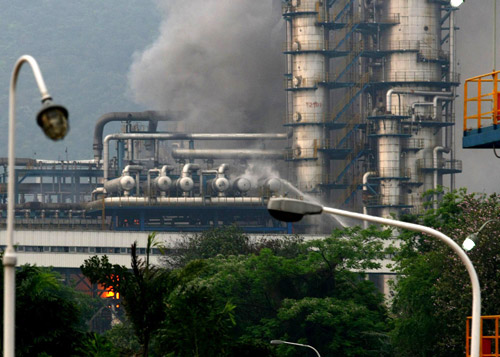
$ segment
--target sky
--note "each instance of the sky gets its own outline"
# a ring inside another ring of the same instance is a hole
[[[457,11],[457,25],[460,29],[457,33],[457,58],[458,70],[461,74],[462,85],[457,90],[458,97],[455,104],[456,108],[456,158],[463,161],[463,173],[456,175],[457,187],[467,187],[469,192],[478,192],[491,193],[499,191],[499,184],[497,180],[500,176],[500,159],[496,158],[492,149],[462,149],[463,123],[463,84],[465,79],[491,72],[493,68],[493,4],[493,0],[467,0]],[[500,65],[500,43],[497,47],[497,70]],[[500,20],[500,2],[497,6],[497,25]],[[496,35],[499,40],[500,36]]]
[[[19,116],[18,131],[22,137],[17,144],[18,156],[57,159],[84,159],[92,157],[92,135],[94,124],[99,116],[110,111],[138,111],[150,109],[188,109],[187,129],[198,131],[265,131],[282,131],[284,90],[283,86],[284,56],[280,53],[284,36],[278,1],[230,0],[130,0],[87,1],[27,0],[20,2],[1,0],[3,19],[0,23],[0,81],[4,84],[0,91],[0,132],[7,131],[7,106],[9,74],[16,58],[26,52],[38,59],[48,86],[57,101],[66,103],[70,111],[71,130],[66,142],[50,143],[30,121],[38,109],[38,101],[31,77],[23,72],[20,80],[17,111]],[[492,71],[492,33],[493,29],[492,0],[466,0],[457,13],[457,65],[463,82],[466,78]],[[469,191],[491,193],[497,190],[496,177],[500,176],[500,162],[489,149],[477,150],[461,150],[462,134],[463,90],[462,86],[457,89],[456,112],[456,158],[463,161],[463,173],[457,175],[457,187],[467,187]],[[0,143],[0,156],[6,156],[6,139]],[[118,131],[119,124],[109,126],[108,130]]]

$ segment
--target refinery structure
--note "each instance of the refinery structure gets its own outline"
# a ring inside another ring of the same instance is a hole
[[[326,204],[383,216],[422,212],[424,205],[422,194],[441,185],[454,187],[454,174],[461,172],[461,162],[454,157],[454,100],[459,78],[454,65],[455,39],[454,10],[446,0],[291,0],[282,2],[283,15],[286,25],[286,39],[282,50],[286,59],[285,83],[286,117],[283,133],[189,133],[175,130],[183,114],[163,112],[107,113],[97,120],[94,131],[93,159],[72,161],[16,159],[16,221],[18,226],[35,229],[72,229],[76,227],[95,230],[200,231],[215,226],[236,223],[248,232],[271,233],[291,233],[291,228],[271,219],[265,209],[268,197],[275,195],[307,195]],[[7,162],[4,158],[0,187],[2,212],[5,218]],[[122,122],[122,131],[104,136],[104,128],[108,122]],[[267,164],[277,168],[273,173],[265,173],[258,166]],[[166,122],[167,131],[158,131],[158,122]],[[258,169],[249,172],[249,162]]]
[[[423,193],[440,185],[454,187],[454,174],[461,172],[461,162],[454,156],[455,91],[460,81],[455,68],[455,41],[454,8],[442,0],[290,0],[281,2],[286,33],[283,49],[286,65],[284,78],[286,101],[284,130],[279,133],[196,133],[179,130],[183,113],[163,112],[119,112],[103,114],[94,127],[93,157],[84,160],[16,159],[15,182],[15,230],[23,230],[15,238],[21,260],[66,269],[64,274],[78,276],[83,255],[104,254],[125,258],[132,237],[117,242],[119,231],[159,231],[163,239],[186,232],[197,232],[218,226],[236,224],[246,232],[256,234],[319,233],[307,224],[293,225],[276,221],[266,212],[267,201],[271,196],[307,197],[329,205],[381,216],[421,213],[425,207]],[[0,194],[1,224],[5,225],[7,194],[7,159],[0,159]],[[122,123],[120,133],[103,134],[109,122]],[[41,230],[65,232],[46,236],[53,238],[39,239]],[[73,254],[73,258],[61,259],[61,254]],[[82,232],[93,235],[87,241]]]
[[[294,132],[289,155],[294,167],[294,179],[300,189],[321,198],[327,202],[357,210],[362,206],[371,214],[385,216],[407,212],[420,213],[423,208],[422,193],[443,184],[444,175],[451,175],[449,186],[454,187],[454,174],[461,171],[461,162],[455,159],[453,148],[455,86],[460,85],[454,64],[455,39],[454,10],[447,1],[431,0],[327,0],[323,1],[293,0],[286,3],[283,14],[287,25],[287,40],[285,46],[287,69],[287,125]],[[358,193],[364,189],[364,197]]]

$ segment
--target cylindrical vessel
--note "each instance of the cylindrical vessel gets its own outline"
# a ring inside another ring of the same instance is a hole
[[[135,180],[133,177],[126,175],[107,181],[104,184],[104,188],[108,194],[126,192],[128,192],[134,188],[135,184]]]
[[[162,192],[166,192],[167,191],[171,188],[172,184],[172,181],[170,177],[166,176],[160,176],[156,178],[153,181],[154,188]]]
[[[324,145],[326,137],[324,123],[328,110],[328,89],[318,83],[324,82],[326,78],[327,61],[324,51],[327,47],[325,39],[325,28],[318,23],[319,18],[325,18],[324,9],[317,1],[304,0],[293,3],[283,14],[291,24],[291,37],[287,46],[287,53],[292,56],[291,65],[291,78],[286,89],[292,93],[292,113],[288,113],[289,123],[293,129],[292,147],[291,158],[294,163],[296,183],[299,189],[305,192],[316,194],[320,194],[320,185],[328,172],[328,161],[324,155],[319,149]]]
[[[236,191],[241,192],[239,193],[244,193],[248,192],[251,188],[251,181],[248,179],[244,177],[239,177],[232,181],[231,184],[232,188]]]
[[[175,181],[175,187],[183,191],[184,192],[189,192],[193,190],[194,186],[194,182],[192,178],[190,177],[181,177]]]
[[[264,181],[263,186],[264,188],[274,194],[279,193],[282,187],[282,180],[276,177],[270,177],[272,178],[268,178]]]
[[[218,193],[222,193],[228,190],[230,186],[229,184],[229,180],[227,178],[223,177],[218,177],[216,178],[208,181],[208,185],[211,187],[212,191]]]
[[[427,169],[423,170],[420,163],[432,162],[433,148],[442,143],[443,132],[441,122],[451,121],[451,118],[441,117],[442,103],[435,109],[432,104],[434,97],[439,95],[443,90],[448,91],[453,84],[444,82],[448,72],[443,72],[443,64],[450,58],[442,49],[441,3],[433,1],[411,0],[385,0],[380,3],[378,18],[397,15],[400,22],[380,32],[380,50],[388,52],[383,66],[374,68],[373,81],[388,83],[376,93],[376,101],[382,100],[388,95],[386,102],[386,112],[401,117],[403,126],[410,137],[401,136],[398,155],[390,147],[394,148],[395,138],[379,138],[378,145],[379,160],[378,164],[379,170],[404,170],[409,177],[405,180],[382,180],[380,188],[381,199],[384,204],[394,204],[396,200],[390,200],[389,196],[398,195],[399,204],[405,203],[418,208],[423,206],[422,197],[424,192],[432,188],[434,178],[432,170]],[[398,209],[384,209],[381,215],[386,216],[390,213],[399,213]],[[387,95],[391,88],[395,93]],[[393,165],[388,160],[395,160]]]

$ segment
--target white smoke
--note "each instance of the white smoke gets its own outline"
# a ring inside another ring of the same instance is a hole
[[[136,55],[129,74],[129,86],[134,100],[155,110],[171,110],[185,112],[186,130],[199,132],[206,131],[216,132],[282,130],[282,118],[284,111],[284,92],[283,88],[284,56],[281,52],[284,33],[279,0],[258,1],[254,0],[158,0],[158,7],[164,17],[160,30],[159,38],[144,52]]]

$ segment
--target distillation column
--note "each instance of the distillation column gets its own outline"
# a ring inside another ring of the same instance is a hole
[[[318,25],[318,18],[324,16],[325,10],[319,1],[303,0],[292,0],[285,3],[283,15],[287,23],[287,47],[285,52],[289,60],[287,84],[287,90],[291,93],[287,116],[287,124],[293,128],[292,149],[289,159],[293,162],[295,180],[298,188],[305,193],[311,194],[319,198],[322,193],[320,185],[326,178],[329,164],[328,159],[319,149],[325,142],[325,130],[324,122],[328,108],[328,90],[324,87],[318,86],[318,82],[325,81],[327,61],[323,52],[326,47],[324,27]]]
[[[388,138],[382,135],[378,139],[378,161],[381,189],[380,203],[382,207],[381,215],[400,214],[401,208],[411,206],[418,209],[422,207],[422,193],[434,187],[434,171],[438,173],[440,183],[444,171],[439,169],[433,159],[434,148],[443,146],[443,128],[452,124],[451,111],[443,116],[443,104],[453,100],[450,88],[453,84],[446,69],[450,57],[441,50],[441,5],[439,1],[407,0],[386,0],[380,3],[380,17],[398,14],[400,23],[381,32],[380,43],[382,51],[387,51],[384,66],[375,70],[381,84],[377,92],[377,102],[383,98],[386,104],[386,113],[401,118],[402,125],[398,128],[401,142],[398,154],[392,152],[395,147],[396,139],[391,139],[395,143],[387,144]],[[409,179],[405,181],[403,173],[396,182],[392,171],[398,167],[408,172]],[[391,147],[391,160],[398,160],[400,165],[386,162],[388,147]],[[395,200],[388,196],[400,191],[399,205],[393,206]],[[440,156],[438,162],[442,162],[442,151],[438,151]],[[385,172],[392,172],[389,176]]]

